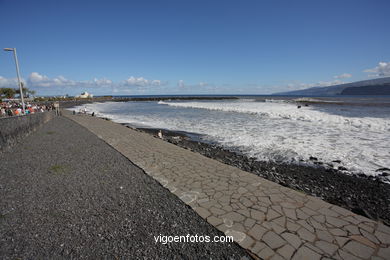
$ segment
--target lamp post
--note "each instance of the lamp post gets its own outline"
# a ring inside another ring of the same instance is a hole
[[[18,82],[20,93],[22,103],[23,113],[24,115],[25,113],[25,106],[22,87],[20,76],[19,66],[17,57],[17,53],[16,48],[4,48],[4,51],[13,51],[15,63],[16,65],[16,70]]]

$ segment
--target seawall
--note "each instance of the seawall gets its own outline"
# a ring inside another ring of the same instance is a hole
[[[9,147],[12,146],[21,139],[37,129],[41,125],[52,119],[56,114],[52,111],[48,112],[37,113],[23,116],[17,116],[2,118],[0,118],[0,152],[3,151]]]

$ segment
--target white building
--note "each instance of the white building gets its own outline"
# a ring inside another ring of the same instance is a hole
[[[89,92],[84,92],[79,95],[75,97],[77,98],[93,98],[93,94],[87,93]]]

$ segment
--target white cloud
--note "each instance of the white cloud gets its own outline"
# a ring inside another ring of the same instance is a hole
[[[177,84],[177,86],[181,88],[185,87],[185,84],[183,80],[179,80]]]
[[[123,83],[123,85],[128,86],[136,86],[140,87],[153,86],[158,86],[162,85],[162,82],[159,80],[148,80],[142,77],[137,78],[133,76],[129,77],[131,78],[126,79]]]
[[[347,73],[343,73],[343,74],[335,76],[333,77],[336,79],[341,79],[348,78],[352,77],[352,74]]]
[[[36,72],[32,72],[34,73],[31,73],[27,81],[29,86],[34,87],[56,87],[73,86],[77,85],[78,82],[71,80],[69,80],[62,76],[59,76],[54,78],[50,78],[45,75],[42,75]]]
[[[18,86],[17,79],[15,78],[5,78],[1,76],[0,77],[0,88],[17,88]]]
[[[105,86],[110,86],[114,83],[111,80],[103,78],[101,79],[94,78],[92,81],[88,81],[84,82],[83,81],[84,85],[89,85],[98,87]]]
[[[383,77],[390,76],[390,62],[379,62],[378,66],[375,67],[375,68],[364,70],[364,72],[369,73],[369,77]]]

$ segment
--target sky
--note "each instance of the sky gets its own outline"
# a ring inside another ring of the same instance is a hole
[[[16,48],[22,77],[27,87],[37,91],[37,95],[76,95],[86,91],[96,95],[228,94],[267,94],[316,86],[323,86],[368,79],[390,75],[390,19],[388,15],[390,0],[311,0],[307,1],[275,0],[222,0],[143,0],[121,1],[86,0],[82,1],[0,0],[0,47]],[[11,52],[0,51],[0,87],[17,87],[15,65]]]

